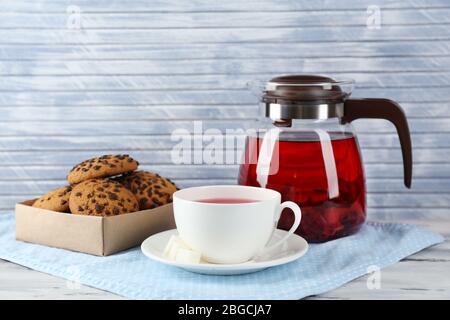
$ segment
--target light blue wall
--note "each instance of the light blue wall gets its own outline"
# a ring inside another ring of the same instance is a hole
[[[64,183],[65,174],[74,163],[94,155],[119,152],[132,154],[142,162],[144,168],[157,171],[172,178],[182,186],[235,182],[236,166],[175,166],[170,163],[169,151],[172,145],[169,134],[176,128],[192,129],[192,120],[203,119],[206,127],[225,128],[253,127],[257,113],[254,97],[244,88],[250,79],[266,79],[282,73],[323,73],[338,77],[352,77],[358,81],[354,97],[387,97],[399,101],[408,115],[413,139],[415,161],[413,187],[409,192],[403,187],[400,149],[393,127],[383,121],[356,122],[364,155],[367,178],[369,213],[373,216],[450,216],[450,2],[446,0],[413,0],[405,1],[373,0],[318,1],[296,0],[227,1],[61,0],[0,0],[0,209],[4,212],[12,208],[15,202],[38,195]],[[367,8],[372,5],[379,6],[382,24],[379,29],[367,28],[367,21],[371,22]],[[67,29],[76,26],[76,16],[69,16],[67,9],[72,4],[81,9],[81,29]]]

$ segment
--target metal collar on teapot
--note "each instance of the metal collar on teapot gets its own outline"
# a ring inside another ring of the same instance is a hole
[[[353,80],[337,81],[328,77],[313,75],[288,75],[274,78],[267,83],[263,92],[261,103],[266,116],[276,121],[280,121],[294,119],[326,119],[339,117],[343,117],[344,113],[344,101],[350,94],[353,87]]]

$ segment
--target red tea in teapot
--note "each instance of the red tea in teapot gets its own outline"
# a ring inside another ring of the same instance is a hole
[[[295,132],[295,138],[281,135],[276,142],[278,151],[273,155],[278,157],[278,171],[267,176],[266,185],[262,186],[257,173],[257,161],[247,161],[240,166],[239,184],[264,187],[279,191],[282,195],[282,201],[295,201],[302,209],[302,222],[296,233],[304,237],[311,242],[321,242],[351,234],[357,231],[364,222],[366,215],[366,207],[364,175],[357,142],[352,133],[330,132],[326,133],[328,140],[324,143],[316,132],[312,131]],[[262,137],[251,136],[247,138],[244,159],[259,159],[262,141]],[[282,229],[289,229],[294,221],[290,211],[282,212],[278,227]]]

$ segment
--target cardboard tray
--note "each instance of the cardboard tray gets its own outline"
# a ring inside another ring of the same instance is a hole
[[[35,199],[16,204],[15,210],[16,220],[16,239],[28,242],[101,256],[106,256],[139,245],[150,235],[169,229],[175,228],[175,225],[171,203],[154,209],[140,211],[121,215],[106,217],[76,215],[67,213],[63,213],[32,207]]]

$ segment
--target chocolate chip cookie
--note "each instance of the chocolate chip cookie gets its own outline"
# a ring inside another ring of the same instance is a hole
[[[34,207],[60,212],[69,212],[69,198],[72,190],[72,186],[64,186],[50,191],[42,196],[34,202],[32,206]]]
[[[132,171],[136,170],[139,164],[139,163],[128,155],[104,155],[102,156],[83,161],[72,168],[67,177],[70,184],[75,184],[90,179],[108,177]]]
[[[139,208],[138,203],[134,195],[129,190],[119,183],[110,179],[93,179],[84,181],[73,187],[69,200],[70,211],[74,214],[100,216],[110,216],[128,213],[138,211]]]
[[[151,209],[172,202],[172,196],[175,191],[178,190],[177,186],[170,180],[155,173],[146,171],[137,171],[114,178],[121,183],[135,195],[139,203],[140,210]]]

